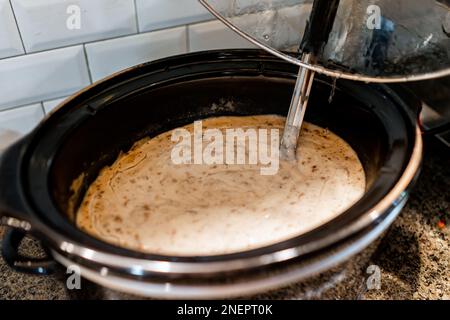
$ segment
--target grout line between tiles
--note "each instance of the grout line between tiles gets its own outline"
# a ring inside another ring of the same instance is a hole
[[[0,58],[0,61],[9,59],[23,56],[24,56],[28,55],[24,52],[25,53],[16,54],[11,56],[7,56],[2,58]]]
[[[10,8],[12,12],[15,23],[18,31],[24,53],[25,54],[28,52],[26,51],[23,39],[21,32],[16,16],[13,5],[12,4],[11,0],[8,0],[10,7]]]
[[[43,115],[45,116],[47,114],[44,107],[43,102],[40,102],[41,108],[42,112],[43,110]]]
[[[137,9],[137,0],[134,0],[134,4],[135,18],[136,23],[137,33],[140,33],[139,19]]]
[[[79,46],[82,45],[87,45],[112,40],[124,38],[135,36],[143,34],[146,34],[154,32],[166,30],[170,30],[183,27],[185,25],[180,25],[176,26],[173,26],[173,27],[157,29],[144,32],[140,33],[133,33],[125,35],[107,38],[101,39],[85,42],[71,44],[47,49],[30,52],[28,52],[25,54],[16,55],[8,57],[0,58],[0,61],[18,57],[27,56],[40,53],[52,51],[66,48]]]
[[[54,100],[63,99],[63,98],[65,99],[71,96],[73,93],[67,95],[56,97],[45,99],[47,100],[31,102],[24,104],[14,106],[10,106],[3,109],[0,109],[0,113],[4,111],[8,111],[19,108],[25,107],[36,104],[41,103],[42,105],[46,102],[49,102]],[[78,91],[73,92],[75,93],[76,92]]]
[[[3,109],[0,109],[0,113],[6,111],[11,111],[15,109],[18,109],[31,106],[37,104],[42,104],[42,102],[32,102],[30,103],[24,104],[15,106],[7,107]]]
[[[88,72],[89,79],[91,84],[93,83],[93,79],[92,75],[89,61],[86,48],[85,44],[83,44],[83,50],[86,62],[86,64]]]
[[[49,102],[55,100],[63,99],[63,98],[65,99],[71,96],[74,93],[62,96],[49,99],[41,101],[43,104],[47,102]],[[73,92],[75,93],[78,91]]]

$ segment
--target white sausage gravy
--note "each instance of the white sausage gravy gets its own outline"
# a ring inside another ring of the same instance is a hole
[[[172,131],[163,133],[153,138],[139,141],[127,152],[120,155],[114,164],[103,169],[97,178],[90,186],[77,213],[76,223],[79,228],[95,237],[115,245],[147,253],[183,256],[200,256],[232,253],[269,245],[307,232],[331,220],[359,200],[365,190],[365,173],[354,150],[343,140],[331,132],[305,122],[300,138],[296,163],[280,160],[278,172],[274,175],[261,175],[258,165],[240,165],[174,164],[171,160],[171,151],[176,142],[171,141]],[[273,128],[283,129],[285,118],[271,115],[209,118],[203,121],[203,128]],[[183,127],[192,132],[193,124]]]

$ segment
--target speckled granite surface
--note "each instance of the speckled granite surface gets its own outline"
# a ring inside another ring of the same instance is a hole
[[[318,288],[314,294],[307,296],[300,290],[301,285],[293,285],[287,288],[264,294],[254,298],[295,299],[321,296],[328,299],[450,299],[450,150],[433,141],[426,142],[426,152],[422,174],[406,207],[382,241],[375,253],[365,260],[364,252],[353,259],[364,261],[358,270],[347,270],[346,274],[337,272],[325,287]],[[63,275],[40,277],[20,274],[9,269],[0,258],[0,299],[63,299],[106,298],[113,299],[130,297],[100,288],[87,282],[83,282],[83,290],[75,292],[66,290]],[[377,265],[381,271],[381,289],[368,290],[365,285],[365,270],[368,265]],[[24,252],[31,254],[39,254],[39,247],[35,241],[27,241],[23,247]],[[446,221],[447,225],[438,224],[440,220]],[[0,227],[0,236],[5,231]],[[328,290],[330,285],[334,286],[333,290]],[[324,294],[316,294],[323,290]]]
[[[421,176],[404,211],[394,224],[373,257],[372,262],[379,265],[382,271],[382,290],[368,291],[363,297],[370,299],[450,299],[450,149],[443,147],[439,144],[426,140],[425,148],[426,152]],[[445,221],[446,225],[441,224]]]

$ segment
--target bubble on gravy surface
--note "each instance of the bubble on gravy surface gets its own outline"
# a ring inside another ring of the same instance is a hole
[[[112,166],[104,168],[89,188],[78,211],[76,224],[84,231],[102,240],[122,247],[149,253],[184,256],[225,254],[247,250],[275,243],[302,234],[331,220],[353,204],[363,195],[365,188],[365,174],[357,155],[347,143],[331,132],[305,122],[301,135],[296,162],[281,161],[276,175],[261,175],[257,165],[176,165],[171,162],[171,151],[176,142],[171,141],[172,131],[138,142],[126,153],[120,155]],[[283,129],[285,118],[271,115],[242,117],[220,117],[203,120],[203,128],[268,128]],[[193,132],[193,124],[183,127]]]

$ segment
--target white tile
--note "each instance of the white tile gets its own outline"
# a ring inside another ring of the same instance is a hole
[[[28,133],[40,122],[44,115],[41,104],[39,103],[31,105],[8,110],[4,111],[0,111],[0,151],[17,140],[24,135]]]
[[[33,54],[0,60],[0,110],[9,107],[42,101],[68,95],[90,84],[86,61],[82,45]]]
[[[187,51],[186,44],[186,27],[175,28],[147,33],[127,37],[87,44],[86,49],[87,54],[92,77],[94,81],[98,80],[117,71],[127,68],[134,65],[158,59],[164,57],[184,53]]]
[[[181,25],[190,23],[203,21],[213,19],[213,16],[196,0],[136,0],[136,5],[140,31],[147,31]]]
[[[68,97],[63,97],[65,98],[60,98],[52,100],[46,101],[43,102],[43,105],[45,113],[47,114],[49,113],[62,102]]]
[[[254,45],[231,30],[219,21],[212,21],[210,22],[202,23],[188,26],[190,45],[190,51],[195,51],[216,49],[237,48],[255,48],[255,45]]]
[[[24,52],[20,37],[14,17],[10,4],[8,0],[0,0],[0,58],[3,58],[16,55],[23,54]]]
[[[25,47],[26,52],[39,51],[64,46],[129,34],[137,32],[135,8],[133,0],[73,0],[69,1],[57,0],[11,0]],[[76,21],[81,21],[78,29]]]

